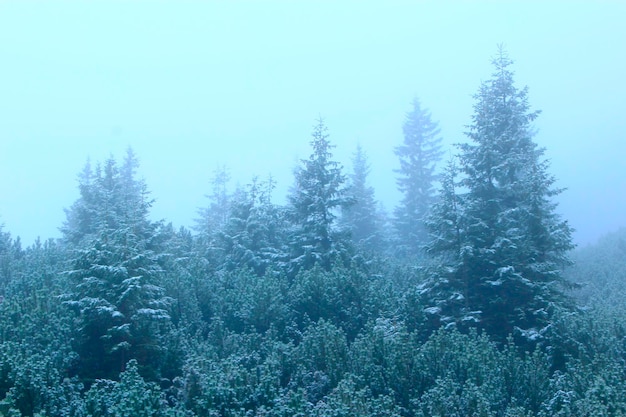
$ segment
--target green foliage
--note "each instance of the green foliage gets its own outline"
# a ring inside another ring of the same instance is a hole
[[[190,415],[182,410],[177,410],[168,406],[164,395],[156,384],[145,382],[138,371],[138,366],[136,360],[132,360],[127,364],[125,372],[121,373],[119,382],[108,380],[97,380],[85,395],[85,403],[89,415],[95,417],[119,417],[126,416],[149,417],[166,417],[183,416]]]
[[[3,375],[10,381],[11,387],[5,395],[4,404],[10,410],[18,411],[20,415],[30,416],[37,412],[46,415],[86,416],[81,396],[82,384],[75,378],[70,379],[62,376],[55,362],[57,358],[33,352],[20,352],[21,348],[17,346],[10,346],[3,344],[2,349],[7,356],[2,358]]]
[[[401,324],[392,319],[384,318],[379,318],[372,323],[361,333],[350,347],[350,359],[349,368],[352,374],[366,382],[368,390],[375,396],[391,396],[395,402],[403,407],[408,407],[410,399],[415,395],[416,383],[415,375],[413,371],[414,355],[412,339],[410,335]]]
[[[400,417],[402,414],[400,408],[395,405],[391,397],[384,395],[373,397],[368,388],[359,388],[352,378],[348,377],[341,382],[324,400],[317,403],[314,410],[310,415],[322,417],[348,417],[353,416]]]
[[[356,267],[348,268],[336,266],[327,272],[318,266],[297,275],[289,291],[289,302],[294,312],[296,321],[301,328],[306,325],[309,321],[316,322],[320,319],[328,320],[345,331],[349,340],[353,339],[370,319],[377,317],[385,308],[385,297],[390,292],[388,284],[379,277],[368,273]]]
[[[601,360],[593,364],[583,365],[575,361],[571,363],[566,373],[558,373],[551,379],[550,396],[544,403],[539,415],[544,416],[621,416],[626,414],[626,376],[622,366],[605,363]]]
[[[437,380],[435,386],[425,393],[422,397],[415,416],[439,416],[462,417],[468,416],[475,417],[492,417],[498,415],[490,411],[490,405],[484,391],[470,382],[466,384],[461,385],[448,378]]]
[[[290,320],[291,313],[287,301],[287,280],[282,274],[269,273],[260,277],[251,271],[244,269],[223,274],[219,278],[221,287],[217,288],[215,304],[221,307],[220,314],[221,319],[228,328],[237,331],[250,330],[263,333],[271,328],[283,329]]]
[[[6,285],[4,296],[0,302],[0,399],[4,398],[4,411],[24,415],[40,413],[50,415],[83,415],[80,394],[82,383],[73,375],[76,365],[76,354],[71,350],[72,319],[57,296],[65,287],[57,272],[63,267],[66,254],[60,246],[50,240],[42,244],[38,242],[22,252],[12,265],[11,279]]]
[[[179,380],[181,402],[190,410],[199,415],[234,416],[245,410],[252,410],[258,407],[268,407],[280,391],[284,368],[284,346],[274,342],[266,342],[255,336],[241,336],[225,333],[222,337],[219,353],[213,346],[202,343],[191,353],[184,367],[183,377]]]
[[[317,323],[309,327],[302,336],[302,340],[293,353],[295,363],[297,368],[294,378],[297,385],[305,389],[307,398],[311,402],[315,403],[337,386],[341,380],[346,369],[348,353],[347,339],[344,332],[331,324],[321,320]]]

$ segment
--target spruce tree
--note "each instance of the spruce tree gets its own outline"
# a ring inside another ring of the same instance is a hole
[[[218,265],[224,262],[224,253],[217,240],[225,227],[231,214],[231,205],[233,196],[228,190],[231,177],[229,171],[224,165],[214,170],[213,176],[211,180],[212,193],[205,196],[210,200],[208,206],[198,209],[199,216],[195,221],[194,230],[198,231],[197,240],[201,254],[214,265]]]
[[[80,183],[81,196],[68,212],[68,221],[64,230],[67,242],[75,244],[71,268],[67,273],[74,286],[64,297],[66,304],[78,311],[76,349],[80,356],[81,376],[90,383],[94,378],[115,378],[130,358],[137,359],[145,376],[158,378],[162,347],[159,340],[170,320],[168,309],[169,302],[160,283],[162,272],[160,264],[161,253],[158,242],[159,227],[148,220],[151,203],[144,182],[135,178],[138,162],[130,148],[120,169],[114,158],[106,159],[102,170],[98,168],[92,176],[80,176],[85,180]]]
[[[383,243],[383,238],[382,227],[383,219],[374,196],[374,189],[368,183],[368,176],[370,172],[370,167],[367,155],[359,143],[352,159],[353,170],[349,178],[349,184],[346,190],[346,194],[351,203],[342,209],[341,222],[350,232],[352,240],[358,247],[370,251],[378,250],[382,249]]]
[[[406,255],[417,255],[422,252],[421,248],[427,241],[428,233],[424,223],[424,218],[434,198],[436,176],[435,171],[436,165],[442,156],[440,130],[437,123],[432,121],[430,112],[422,107],[419,99],[415,98],[412,103],[413,109],[407,113],[403,128],[404,137],[403,144],[395,148],[395,154],[399,157],[400,167],[398,171],[397,185],[402,194],[402,200],[395,210],[395,228],[398,239],[398,248]]]
[[[12,281],[13,277],[16,273],[14,264],[16,259],[22,250],[19,241],[20,240],[14,241],[9,233],[4,231],[4,225],[0,222],[0,300],[4,295],[6,286]]]
[[[65,209],[66,219],[60,229],[62,233],[64,242],[72,244],[77,244],[86,236],[94,235],[97,226],[96,213],[97,209],[95,182],[96,173],[93,170],[89,158],[78,176],[78,185],[80,196],[69,209]],[[100,167],[97,167],[97,173],[100,174]]]
[[[120,166],[113,156],[108,157],[103,164],[97,164],[94,171],[89,160],[78,177],[80,197],[66,211],[66,220],[61,228],[64,242],[74,245],[82,245],[87,244],[94,238],[98,237],[102,232],[116,230],[126,225],[132,225],[132,231],[144,237],[148,236],[153,232],[153,227],[146,217],[153,201],[149,196],[145,182],[135,176],[139,163],[133,149],[128,148],[123,162]]]
[[[77,311],[78,336],[75,347],[80,356],[81,376],[90,383],[94,378],[115,379],[128,360],[133,358],[138,360],[145,375],[153,380],[158,378],[163,347],[159,341],[170,320],[168,309],[170,301],[159,284],[162,271],[158,261],[158,254],[150,248],[149,242],[139,240],[129,229],[120,229],[106,234],[94,240],[91,247],[80,250],[72,263],[73,269],[67,273],[75,284],[74,291],[65,295],[66,303]]]
[[[551,199],[562,191],[554,187],[555,178],[548,173],[548,162],[543,158],[544,150],[533,141],[534,132],[532,123],[540,113],[529,109],[527,88],[517,89],[514,84],[511,61],[503,49],[492,61],[495,69],[491,79],[483,83],[475,97],[474,113],[467,133],[470,143],[460,144],[460,191],[451,192],[452,180],[445,181],[441,200],[428,221],[433,238],[429,246],[430,252],[439,255],[446,254],[446,266],[422,288],[430,304],[427,310],[441,324],[455,324],[460,327],[475,326],[483,329],[501,342],[511,333],[525,340],[535,340],[543,334],[554,312],[569,303],[562,290],[567,284],[561,269],[568,264],[567,252],[572,249],[571,228],[555,211],[556,205]]]
[[[209,199],[209,206],[198,209],[199,218],[196,219],[194,228],[202,236],[209,237],[222,228],[226,223],[229,217],[230,212],[231,196],[228,190],[231,177],[230,173],[226,166],[221,166],[214,170],[211,185],[212,189],[210,194],[205,196]]]
[[[216,242],[225,255],[223,265],[227,269],[233,269],[243,267],[251,268],[259,275],[263,275],[268,267],[274,262],[283,262],[285,257],[284,238],[284,218],[281,214],[281,210],[271,202],[271,194],[275,185],[271,177],[266,181],[259,181],[255,178],[245,189],[237,189],[231,198],[230,209],[230,215],[225,225],[218,235]]]
[[[292,268],[295,272],[301,268],[307,269],[317,264],[329,270],[334,259],[343,252],[342,244],[345,242],[339,236],[335,227],[337,212],[348,203],[343,186],[345,180],[341,165],[332,159],[332,146],[328,138],[327,129],[321,117],[314,127],[310,143],[313,151],[308,159],[303,159],[295,171],[295,183],[289,195],[289,205],[290,217],[294,225],[290,240]]]

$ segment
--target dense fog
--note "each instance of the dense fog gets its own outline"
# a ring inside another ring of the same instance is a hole
[[[275,199],[282,203],[292,182],[292,172],[299,159],[307,156],[310,130],[319,115],[326,121],[337,159],[347,168],[358,143],[369,156],[376,196],[390,213],[399,200],[394,171],[400,166],[393,149],[402,142],[402,123],[416,95],[439,124],[447,154],[458,153],[452,144],[467,141],[464,134],[472,113],[472,95],[490,72],[490,61],[498,44],[504,44],[515,63],[516,80],[520,86],[528,85],[531,107],[543,111],[535,123],[537,144],[546,147],[558,184],[569,189],[559,197],[560,210],[575,228],[574,241],[583,245],[624,224],[626,178],[620,168],[626,124],[623,114],[626,99],[623,19],[626,7],[620,2],[581,2],[573,6],[566,2],[459,2],[452,5],[429,2],[249,2],[119,3],[25,2],[9,1],[0,3],[1,100],[0,153],[0,223],[28,244],[36,238],[58,237],[64,211],[76,199],[76,177],[87,159],[102,160],[112,154],[120,159],[130,145],[141,159],[140,171],[156,200],[152,217],[168,219],[178,226],[192,226],[198,208],[205,205],[213,172],[224,165],[230,170],[233,186],[272,174],[277,184]]]

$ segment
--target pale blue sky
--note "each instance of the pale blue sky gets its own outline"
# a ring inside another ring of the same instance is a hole
[[[278,182],[277,196],[280,201],[292,182],[292,170],[298,158],[308,157],[310,130],[318,115],[325,117],[338,159],[349,168],[349,158],[358,140],[371,157],[371,182],[390,210],[398,197],[392,172],[398,165],[392,149],[402,140],[402,120],[416,94],[440,124],[446,144],[466,141],[463,132],[472,112],[472,95],[491,72],[490,58],[503,42],[514,60],[518,86],[529,85],[531,106],[544,111],[537,122],[537,142],[546,147],[560,185],[569,188],[560,198],[560,210],[576,229],[576,241],[584,243],[626,224],[626,170],[624,166],[626,131],[626,1],[442,1],[438,2],[392,1],[0,1],[0,221],[8,231],[30,244],[36,236],[55,237],[64,218],[63,207],[69,207],[78,195],[75,178],[89,156],[94,161],[104,160],[110,153],[121,158],[127,145],[133,146],[142,163],[141,172],[156,199],[153,215],[189,227],[198,207],[204,204],[211,174],[218,165],[228,165],[235,180],[245,184],[254,175],[273,174]]]

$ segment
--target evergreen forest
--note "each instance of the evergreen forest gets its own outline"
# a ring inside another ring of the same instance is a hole
[[[68,208],[59,239],[39,240],[27,248],[5,228],[0,228],[0,416],[79,417],[161,416],[288,417],[294,416],[519,417],[544,416],[626,416],[626,228],[612,233],[590,247],[574,248],[571,226],[559,214],[555,199],[560,193],[543,150],[534,140],[533,122],[541,114],[530,105],[527,88],[516,86],[512,62],[501,48],[492,60],[493,71],[477,90],[465,139],[446,160],[438,123],[417,97],[412,103],[403,127],[404,141],[393,149],[399,161],[395,176],[402,199],[389,214],[382,207],[368,181],[370,166],[366,149],[357,146],[349,170],[333,157],[332,133],[321,118],[312,125],[309,157],[299,162],[285,204],[275,204],[275,180],[254,178],[246,185],[231,188],[228,168],[217,169],[192,228],[175,228],[167,220],[151,221],[151,189],[139,176],[139,157],[129,148],[124,158],[88,162],[78,176],[79,198]]]

